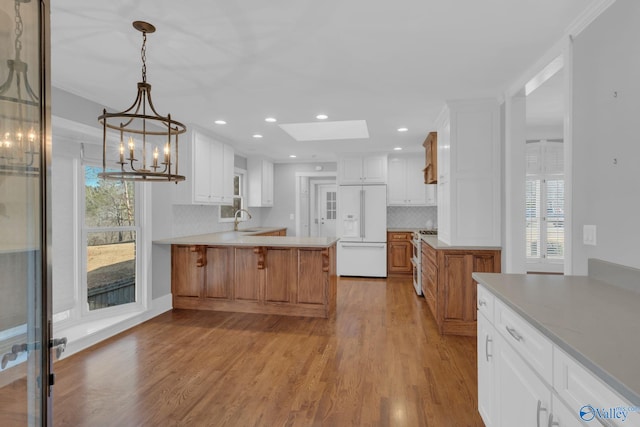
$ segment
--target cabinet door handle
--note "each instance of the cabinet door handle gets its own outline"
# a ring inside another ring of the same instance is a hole
[[[553,421],[553,415],[552,412],[549,416],[548,425],[547,427],[560,426],[559,422],[557,421]]]
[[[479,301],[478,299],[478,304],[480,307],[488,305],[487,304],[487,303],[484,299],[480,299]]]
[[[519,341],[519,342],[524,340],[522,335],[519,334],[515,328],[511,328],[508,326],[506,326],[506,329],[513,338],[517,341]]]
[[[486,335],[485,340],[485,351],[486,361],[489,362],[489,358],[493,356],[490,354],[489,353],[489,343],[492,343],[492,339],[488,336],[490,335]]]
[[[537,422],[536,426],[539,427],[540,427],[540,412],[547,412],[547,409],[542,406],[542,401],[540,400],[538,400],[537,407]]]

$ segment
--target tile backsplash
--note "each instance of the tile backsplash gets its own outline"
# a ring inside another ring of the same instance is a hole
[[[387,207],[387,228],[426,228],[427,221],[431,220],[434,227],[437,227],[437,206],[419,207],[389,206],[391,207]]]
[[[172,236],[177,237],[209,233],[233,230],[233,222],[218,222],[219,206],[191,205],[172,205],[173,218],[172,227]],[[262,222],[260,208],[250,208],[252,219],[242,222],[241,228],[246,228],[252,226],[260,226]]]

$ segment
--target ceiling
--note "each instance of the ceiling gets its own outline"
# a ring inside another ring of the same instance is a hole
[[[265,155],[276,161],[288,161],[292,153],[298,161],[333,160],[338,153],[370,151],[390,152],[396,147],[417,152],[447,99],[497,97],[561,37],[564,31],[593,0],[404,0],[386,1],[354,0],[240,1],[194,0],[187,2],[160,0],[57,0],[51,2],[52,51],[52,85],[115,110],[123,110],[133,103],[137,82],[141,80],[141,34],[130,25],[135,19],[154,23],[158,31],[147,36],[147,81],[152,84],[154,105],[161,114],[171,113],[173,119],[211,131],[244,155]],[[278,125],[315,122],[318,113],[327,113],[329,121],[366,121],[370,138],[297,141]],[[263,121],[268,116],[278,118],[276,124]],[[216,119],[224,119],[227,125],[214,125]],[[400,133],[398,127],[407,127],[408,131]]]

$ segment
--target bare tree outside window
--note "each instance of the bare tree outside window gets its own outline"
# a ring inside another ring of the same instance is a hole
[[[136,240],[137,230],[135,206],[135,187],[133,182],[103,180],[96,176],[102,169],[95,166],[85,166],[85,216],[84,221],[87,252],[86,262],[88,301],[89,309],[91,310],[134,302],[135,298],[136,264]]]

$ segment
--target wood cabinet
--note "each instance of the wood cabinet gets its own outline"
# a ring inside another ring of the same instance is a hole
[[[437,126],[438,216],[438,235],[440,240],[450,245],[461,246],[501,246],[501,196],[500,185],[501,173],[500,150],[500,115],[497,101],[493,99],[448,102],[436,121]]]
[[[364,184],[386,184],[388,171],[387,159],[387,155],[371,155],[369,156],[349,156],[338,159],[337,166],[337,181],[339,185]]]
[[[423,143],[423,147],[425,148],[425,165],[423,172],[424,184],[436,184],[438,181],[438,173],[437,150],[437,132],[430,132]]]
[[[472,277],[472,272],[501,272],[500,260],[501,250],[463,249],[457,249],[435,248],[423,241],[422,246],[422,280],[424,296],[431,311],[438,325],[440,334],[476,336],[476,283]]]
[[[272,207],[274,202],[274,164],[266,159],[254,158],[250,157],[247,159],[248,189],[249,194],[248,201],[248,207]]]
[[[194,130],[188,139],[180,145],[179,169],[186,177],[185,181],[173,187],[173,204],[197,204],[208,205],[231,204],[233,200],[234,158],[233,148],[217,141],[205,134]]]
[[[430,246],[424,243],[423,242],[421,253],[421,269],[423,294],[430,310],[437,320],[439,317],[437,300],[438,292],[438,268],[436,251]]]
[[[387,257],[387,271],[389,275],[412,275],[412,267],[411,260],[413,253],[412,241],[412,232],[387,232],[387,248],[388,252]]]
[[[387,204],[390,206],[420,206],[435,205],[434,191],[431,191],[429,198],[427,193],[428,187],[422,182],[422,157],[415,155],[394,155],[389,157],[388,164],[388,184],[387,188],[388,192]]]
[[[172,245],[172,291],[174,308],[230,311],[316,317],[328,317],[336,312],[336,244],[326,248],[288,247],[207,246],[197,245]]]

